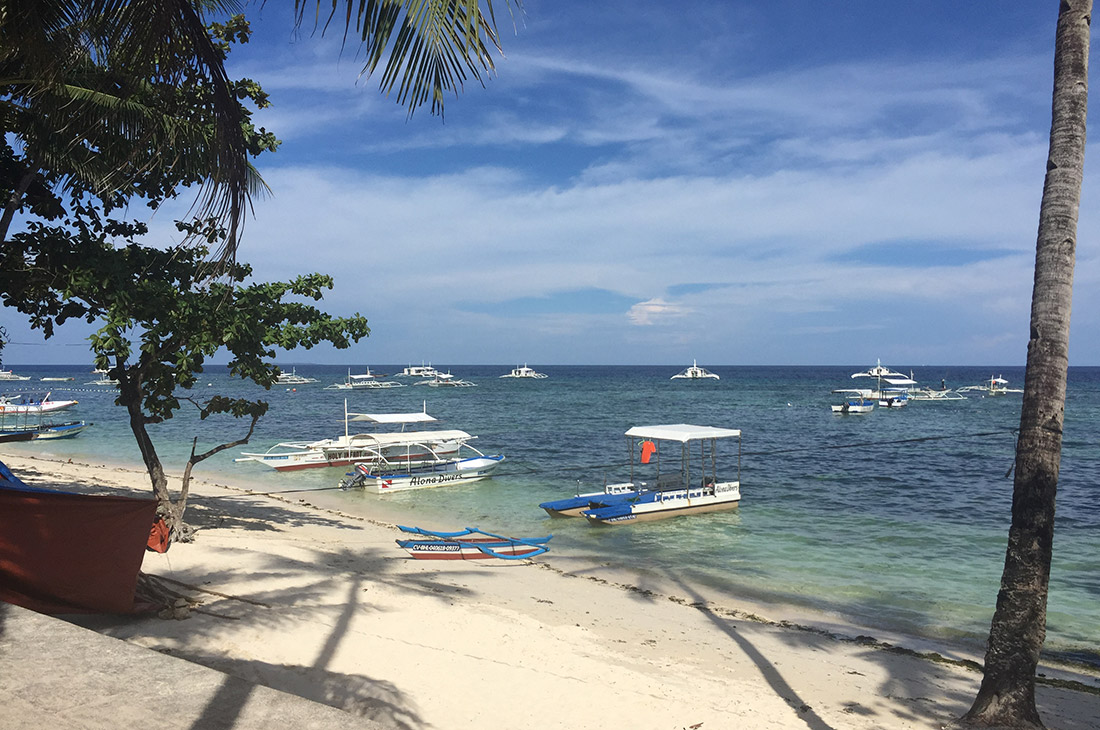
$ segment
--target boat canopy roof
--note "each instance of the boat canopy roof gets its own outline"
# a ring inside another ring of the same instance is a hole
[[[439,430],[437,431],[426,431],[386,433],[357,434],[353,437],[356,443],[371,442],[381,446],[389,446],[405,444],[419,444],[427,442],[456,441],[467,441],[476,438],[469,433],[459,430]]]
[[[411,413],[383,413],[379,414],[363,413],[348,413],[348,420],[354,422],[370,422],[383,424],[402,423],[430,422],[438,420],[424,412],[413,412]]]
[[[741,433],[740,429],[729,429],[716,427],[685,424],[671,424],[669,425],[641,426],[633,427],[626,432],[627,436],[652,439],[678,441],[684,443],[695,440],[718,438],[729,438],[740,437]]]

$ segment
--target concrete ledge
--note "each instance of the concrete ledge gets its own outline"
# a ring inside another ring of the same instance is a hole
[[[46,727],[88,730],[151,727],[160,730],[187,729],[200,730],[268,730],[285,727],[307,730],[377,729],[383,727],[372,720],[356,717],[341,710],[236,678],[211,669],[97,633],[60,620],[5,603],[0,605],[0,726],[6,730],[38,730]]]

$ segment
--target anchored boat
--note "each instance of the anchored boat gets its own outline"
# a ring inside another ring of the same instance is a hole
[[[39,414],[66,409],[78,404],[77,400],[50,400],[50,392],[43,393],[11,393],[0,395],[0,414]]]
[[[877,399],[870,389],[839,389],[832,392],[842,396],[842,403],[831,405],[831,412],[841,414],[861,414],[873,412]]]
[[[361,462],[372,464],[429,464],[457,455],[460,445],[476,437],[459,430],[405,431],[406,424],[434,422],[435,418],[423,411],[410,413],[351,413],[344,400],[344,435],[310,442],[280,442],[264,453],[243,453],[235,462],[255,461],[280,471],[288,471],[320,467],[345,467]],[[351,433],[350,423],[362,422],[402,427],[399,432],[373,432]]]
[[[720,376],[705,369],[697,365],[697,361],[693,359],[693,365],[677,374],[670,377],[670,379],[689,379],[693,380],[706,379],[720,380]]]
[[[326,390],[383,389],[405,387],[404,384],[393,381],[381,380],[379,375],[371,373],[368,366],[366,374],[352,374],[349,368],[346,380],[342,383],[337,383],[325,387]]]
[[[537,379],[544,379],[548,377],[545,373],[540,373],[529,367],[525,363],[523,367],[514,368],[509,374],[498,376],[501,378],[514,378]]]
[[[541,503],[540,507],[553,517],[583,516],[592,524],[612,525],[628,522],[657,520],[678,515],[705,513],[736,508],[740,500],[741,430],[685,424],[632,427],[625,434],[630,441],[630,482],[606,485],[603,492],[583,494],[570,498]],[[732,440],[737,442],[736,479],[719,480],[718,444]],[[653,470],[652,482],[635,481],[636,469],[642,476],[645,469]]]
[[[433,453],[427,458],[415,463],[393,463],[385,459],[371,462],[357,463],[354,468],[340,484],[342,489],[361,488],[379,494],[388,494],[402,491],[465,484],[486,479],[504,459],[504,455],[486,455],[463,441],[459,447],[474,455],[466,457],[448,457]],[[410,447],[430,449],[430,445],[420,442],[411,442]]]

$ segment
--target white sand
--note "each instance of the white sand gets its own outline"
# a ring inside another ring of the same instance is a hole
[[[98,631],[365,716],[392,728],[635,728],[716,730],[730,728],[936,728],[967,710],[980,682],[980,674],[957,663],[945,663],[835,636],[745,617],[760,608],[713,604],[697,589],[671,577],[642,589],[627,576],[581,563],[554,552],[533,561],[416,561],[395,546],[396,528],[313,506],[295,497],[281,499],[199,482],[186,518],[200,529],[195,543],[174,545],[166,555],[147,553],[143,571],[203,589],[176,588],[203,602],[186,620],[106,616],[77,619]],[[57,485],[98,483],[150,492],[144,473],[124,469],[66,464],[11,455],[0,456],[26,482]],[[1100,695],[1040,685],[1037,698],[1048,728],[1096,728]],[[1076,677],[1093,688],[1100,686],[1096,676]]]

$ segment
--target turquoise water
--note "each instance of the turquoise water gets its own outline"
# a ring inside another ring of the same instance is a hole
[[[1019,424],[1020,394],[949,402],[914,402],[904,409],[879,409],[862,417],[831,414],[831,389],[862,384],[848,376],[867,367],[709,367],[721,381],[670,381],[678,367],[534,366],[551,377],[544,380],[498,379],[513,365],[453,367],[451,372],[480,386],[462,389],[412,387],[375,391],[325,391],[323,385],[343,380],[346,366],[296,364],[297,373],[319,378],[319,383],[269,391],[220,373],[204,375],[195,397],[218,393],[267,399],[272,405],[247,450],[263,450],[280,440],[329,438],[341,432],[344,397],[352,411],[418,411],[423,401],[444,428],[459,428],[477,435],[476,447],[508,457],[492,480],[470,485],[381,496],[353,492],[325,491],[345,511],[369,516],[384,505],[406,513],[408,522],[455,528],[469,525],[527,535],[555,534],[552,555],[598,556],[606,563],[663,572],[756,601],[793,605],[837,615],[860,626],[983,646],[1002,569],[1012,491],[1013,431]],[[736,511],[600,530],[576,520],[550,520],[536,505],[625,478],[626,431],[629,426],[679,422],[743,429],[742,504]],[[1047,652],[1100,663],[1100,508],[1095,497],[1100,465],[1100,368],[1071,368],[1048,618]],[[96,424],[75,440],[3,445],[2,451],[140,465],[138,450],[110,390],[81,385],[92,378],[86,367],[16,367],[35,381],[0,384],[0,391],[51,386],[55,396],[80,399],[72,415]],[[343,476],[340,468],[279,474],[255,463],[233,463],[234,449],[199,465],[196,476],[217,481],[251,481],[273,491],[331,487]],[[151,429],[167,467],[179,469],[196,434],[200,450],[243,435],[246,424],[229,419],[201,423],[187,405],[179,417]],[[1022,388],[1023,368],[913,367],[923,385],[969,386],[999,374]],[[38,377],[75,375],[75,383],[38,383]],[[372,365],[373,372],[398,372],[401,367]]]

